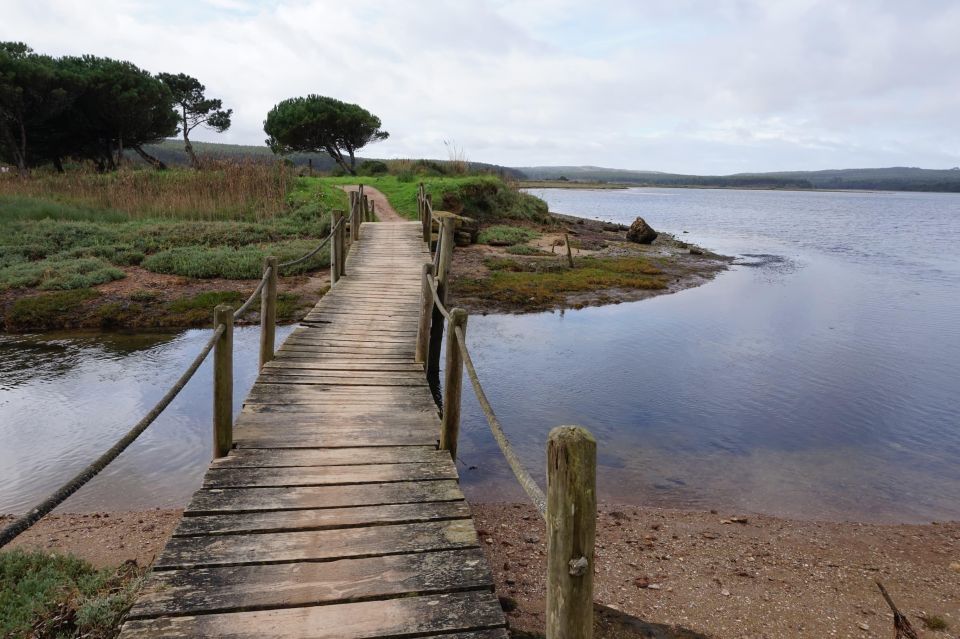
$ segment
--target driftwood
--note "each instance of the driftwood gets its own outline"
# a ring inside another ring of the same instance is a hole
[[[879,590],[893,612],[894,616],[895,639],[919,639],[919,637],[911,625],[906,616],[901,613],[881,582],[876,581]]]

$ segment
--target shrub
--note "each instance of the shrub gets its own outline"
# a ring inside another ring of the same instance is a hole
[[[478,242],[494,246],[512,246],[518,244],[524,243],[537,237],[538,233],[527,228],[498,225],[486,228],[481,231],[478,236]]]
[[[22,262],[0,269],[0,289],[36,287],[45,290],[64,290],[84,288],[124,278],[124,272],[100,258],[50,258],[31,262]]]
[[[26,552],[19,549],[0,553],[0,637],[111,637],[115,635],[123,616],[133,603],[141,582],[140,573],[134,564],[125,564],[116,569],[97,570],[84,561],[68,556],[37,552]]]
[[[518,244],[516,245],[509,246],[505,249],[507,253],[515,255],[536,256],[540,256],[551,255],[551,253],[542,250],[536,247],[530,246],[526,244]]]
[[[388,172],[388,167],[385,162],[378,160],[367,160],[360,164],[357,170],[357,174],[361,176],[369,176],[386,175]]]
[[[314,248],[318,242],[313,240],[291,240],[258,246],[224,247],[189,246],[170,249],[147,257],[142,263],[143,267],[154,272],[198,278],[253,279],[261,277],[265,258],[269,255],[274,255],[282,262],[301,257]],[[284,269],[283,275],[302,273],[329,265],[329,247],[325,247],[317,255],[303,263]]]

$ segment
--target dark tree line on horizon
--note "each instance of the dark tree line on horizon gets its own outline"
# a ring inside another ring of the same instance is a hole
[[[157,169],[167,168],[163,162],[146,151],[144,146],[182,133],[186,150],[194,167],[200,166],[190,144],[189,132],[200,125],[224,132],[230,125],[231,110],[224,110],[220,100],[206,98],[204,86],[196,79],[183,74],[159,74],[155,76],[129,62],[91,55],[55,57],[36,53],[26,44],[18,42],[0,42],[0,161],[14,165],[23,176],[32,168],[51,164],[61,173],[66,160],[91,160],[99,171],[114,171],[123,163],[125,152],[132,151]]]

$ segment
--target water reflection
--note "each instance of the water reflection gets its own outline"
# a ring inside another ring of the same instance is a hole
[[[0,512],[24,512],[108,448],[156,403],[210,336],[208,329],[175,333],[47,334],[40,336],[3,336],[0,340],[0,442]],[[210,458],[211,374],[209,361],[204,363],[191,381],[152,426],[112,464],[60,508],[67,510],[127,509],[183,506],[197,487]],[[242,327],[235,330],[235,402],[238,409],[256,376],[259,333],[256,327]],[[278,340],[283,340],[293,327],[278,328]]]

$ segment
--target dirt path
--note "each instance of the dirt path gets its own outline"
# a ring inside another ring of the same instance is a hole
[[[392,223],[409,221],[398,214],[394,208],[392,207],[384,194],[368,185],[364,187],[364,194],[374,203],[376,216],[380,222]],[[344,191],[349,192],[358,191],[358,185],[348,185],[341,187]]]

